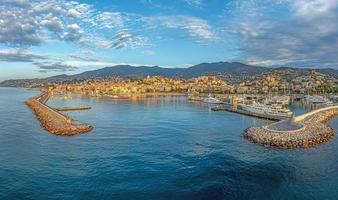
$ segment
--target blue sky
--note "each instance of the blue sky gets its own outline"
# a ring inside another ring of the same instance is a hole
[[[186,67],[203,62],[236,61],[259,66],[280,66],[324,68],[329,67],[337,69],[338,57],[338,29],[337,25],[338,13],[338,0],[127,0],[80,0],[76,1],[56,0],[0,0],[0,80],[19,78],[45,77],[63,73],[72,74],[118,64],[147,65],[151,66],[155,65],[167,67]]]

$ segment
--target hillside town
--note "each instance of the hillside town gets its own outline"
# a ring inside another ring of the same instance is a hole
[[[248,80],[237,83],[231,83],[217,76],[201,76],[189,79],[175,77],[171,78],[162,76],[152,76],[127,78],[116,76],[100,78],[92,78],[80,80],[62,81],[53,81],[46,83],[30,83],[25,86],[29,88],[35,88],[48,87],[48,90],[55,93],[65,92],[69,92],[94,96],[106,96],[110,97],[129,96],[138,94],[159,93],[186,93],[215,94],[326,94],[331,93],[336,94],[338,91],[338,79],[332,76],[313,71],[296,75],[291,72],[282,71],[277,71],[260,74]]]
[[[338,81],[335,77],[313,71],[305,74],[298,74],[293,70],[279,70],[272,73],[264,73],[256,77],[252,80],[248,80],[242,82],[236,86],[236,92],[239,93],[269,93],[271,92],[280,94],[284,94],[291,93],[295,94],[330,93],[337,93],[338,86]]]
[[[99,97],[126,97],[139,94],[160,93],[185,93],[189,92],[204,93],[234,93],[234,87],[228,83],[214,76],[202,76],[186,80],[187,79],[176,79],[159,76],[146,76],[148,77],[141,78],[125,79],[120,77],[116,77],[96,79],[92,79],[52,85],[48,86],[48,90],[53,93],[68,92]]]

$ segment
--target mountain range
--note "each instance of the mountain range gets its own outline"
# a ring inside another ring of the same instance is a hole
[[[171,77],[191,78],[203,75],[215,75],[229,82],[234,83],[249,79],[257,75],[268,72],[272,72],[276,70],[290,70],[294,73],[304,74],[312,70],[338,78],[338,70],[330,68],[320,69],[296,68],[283,67],[275,68],[252,66],[237,62],[217,62],[215,63],[203,63],[187,68],[164,68],[156,66],[151,67],[147,66],[142,66],[118,65],[85,72],[73,75],[67,75],[63,74],[42,79],[27,79],[7,80],[1,83],[0,86],[9,87],[19,87],[33,83],[48,83],[58,81],[65,81],[80,80],[92,78],[101,78],[113,76],[130,77],[137,77],[157,75]]]

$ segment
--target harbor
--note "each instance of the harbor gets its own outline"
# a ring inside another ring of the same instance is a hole
[[[212,107],[211,110],[214,111],[222,111],[233,112],[249,116],[265,119],[271,120],[275,120],[276,121],[291,117],[290,115],[288,116],[284,116],[272,114],[272,113],[270,114],[266,112],[254,112],[247,110],[242,109],[244,108],[238,107],[234,107],[230,105],[220,105],[222,106]]]
[[[280,96],[262,98],[258,96],[249,99],[245,98],[240,98],[233,96],[221,99],[209,95],[208,97],[200,98],[202,102],[212,105],[211,110],[214,111],[221,111],[232,112],[244,115],[270,120],[277,121],[271,124],[258,127],[252,127],[245,130],[244,133],[245,138],[255,143],[268,146],[283,148],[308,148],[327,141],[335,134],[335,130],[332,128],[327,126],[326,123],[338,114],[338,107],[336,104],[336,99],[317,95],[316,96],[304,95],[302,96],[298,95],[292,98],[293,103],[298,102],[311,107],[312,111],[297,116],[289,109],[291,102],[291,97],[286,95]]]
[[[278,192],[286,195],[285,199],[303,198],[332,199],[336,196],[336,181],[332,182],[337,164],[338,136],[333,136],[328,141],[307,149],[282,149],[274,147],[266,147],[257,143],[253,143],[246,139],[243,134],[246,128],[255,126],[260,127],[273,122],[230,112],[209,112],[209,106],[199,102],[191,103],[184,97],[166,97],[129,101],[112,100],[107,98],[93,99],[74,95],[72,100],[48,100],[47,105],[52,108],[83,106],[93,107],[90,111],[61,112],[83,122],[89,123],[95,127],[89,134],[80,134],[72,137],[50,134],[42,129],[33,112],[22,102],[41,93],[36,90],[27,90],[19,88],[0,88],[0,118],[3,130],[0,135],[2,158],[0,163],[3,174],[1,181],[3,190],[8,189],[12,195],[26,194],[25,190],[35,192],[28,196],[22,195],[20,199],[30,198],[40,199],[41,189],[45,190],[43,199],[47,199],[51,194],[59,195],[58,190],[66,193],[65,197],[80,198],[84,191],[107,191],[99,196],[108,195],[113,192],[119,193],[125,191],[132,193],[136,187],[142,187],[148,176],[155,176],[166,182],[160,187],[153,187],[159,184],[158,179],[149,179],[149,199],[155,198],[163,188],[174,188],[167,191],[170,196],[174,190],[178,200],[180,194],[186,194],[186,189],[189,185],[196,185],[194,191],[208,183],[220,182],[224,188],[234,186],[242,194],[246,191],[255,191],[263,196],[253,196],[260,200],[265,195],[274,198],[270,193],[276,193],[276,181],[283,179],[283,187]],[[291,103],[292,110],[298,115],[309,112],[309,108],[297,104],[295,108]],[[329,122],[329,126],[338,131],[338,117]],[[121,180],[119,184],[103,184],[114,180]],[[331,185],[332,187],[318,187],[318,183]],[[20,174],[19,179],[13,177],[13,173]],[[88,177],[95,177],[91,179],[83,178],[83,172]],[[244,195],[243,199],[251,199],[250,195]],[[176,182],[182,179],[184,187]],[[283,124],[275,128],[283,130]],[[18,183],[27,187],[16,187]],[[123,199],[123,195],[114,197]],[[35,181],[42,179],[48,182]],[[173,176],[167,175],[175,171]],[[299,191],[306,195],[300,196]],[[197,196],[188,196],[192,199]],[[7,192],[2,192],[4,197]],[[126,186],[131,184],[132,188]],[[214,170],[211,174],[210,169]],[[305,178],[308,182],[304,183]]]
[[[70,136],[91,131],[94,128],[90,125],[76,120],[70,117],[59,112],[59,111],[74,110],[82,110],[85,108],[67,108],[55,109],[50,107],[46,105],[46,103],[50,97],[50,93],[44,92],[38,96],[27,99],[26,103],[34,112],[37,118],[40,122],[42,127],[46,130],[56,135]],[[84,109],[88,109],[87,107]]]
[[[300,95],[283,95],[279,96],[259,95],[230,95],[226,96],[216,95],[213,96],[209,94],[207,97],[199,96],[195,96],[189,97],[189,101],[198,101],[211,106],[211,111],[222,111],[238,113],[244,115],[260,118],[264,119],[277,121],[286,119],[290,119],[295,115],[290,109],[290,105],[296,103],[300,103],[309,106],[312,110],[335,105],[337,101],[331,97],[332,101],[328,98],[320,96]]]

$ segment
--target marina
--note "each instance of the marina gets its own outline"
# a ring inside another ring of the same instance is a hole
[[[215,98],[219,103],[213,103],[211,109],[213,111],[221,111],[234,112],[245,115],[252,116],[259,118],[267,119],[272,120],[279,120],[288,119],[293,117],[294,113],[289,109],[291,102],[300,102],[310,106],[316,109],[336,105],[334,98],[327,98],[322,96],[296,95],[287,96],[287,95],[268,97],[270,96],[254,95],[250,95],[246,96],[240,95],[233,95],[226,97],[222,98],[222,100]]]
[[[280,114],[276,111],[274,112],[276,113],[263,111],[255,112],[249,110],[243,109],[243,107],[236,108],[231,106],[221,105],[223,106],[212,107],[211,110],[214,111],[222,111],[233,112],[249,116],[251,116],[264,119],[272,120],[276,120],[276,121],[292,117],[292,115],[290,114],[284,115],[286,114]]]

